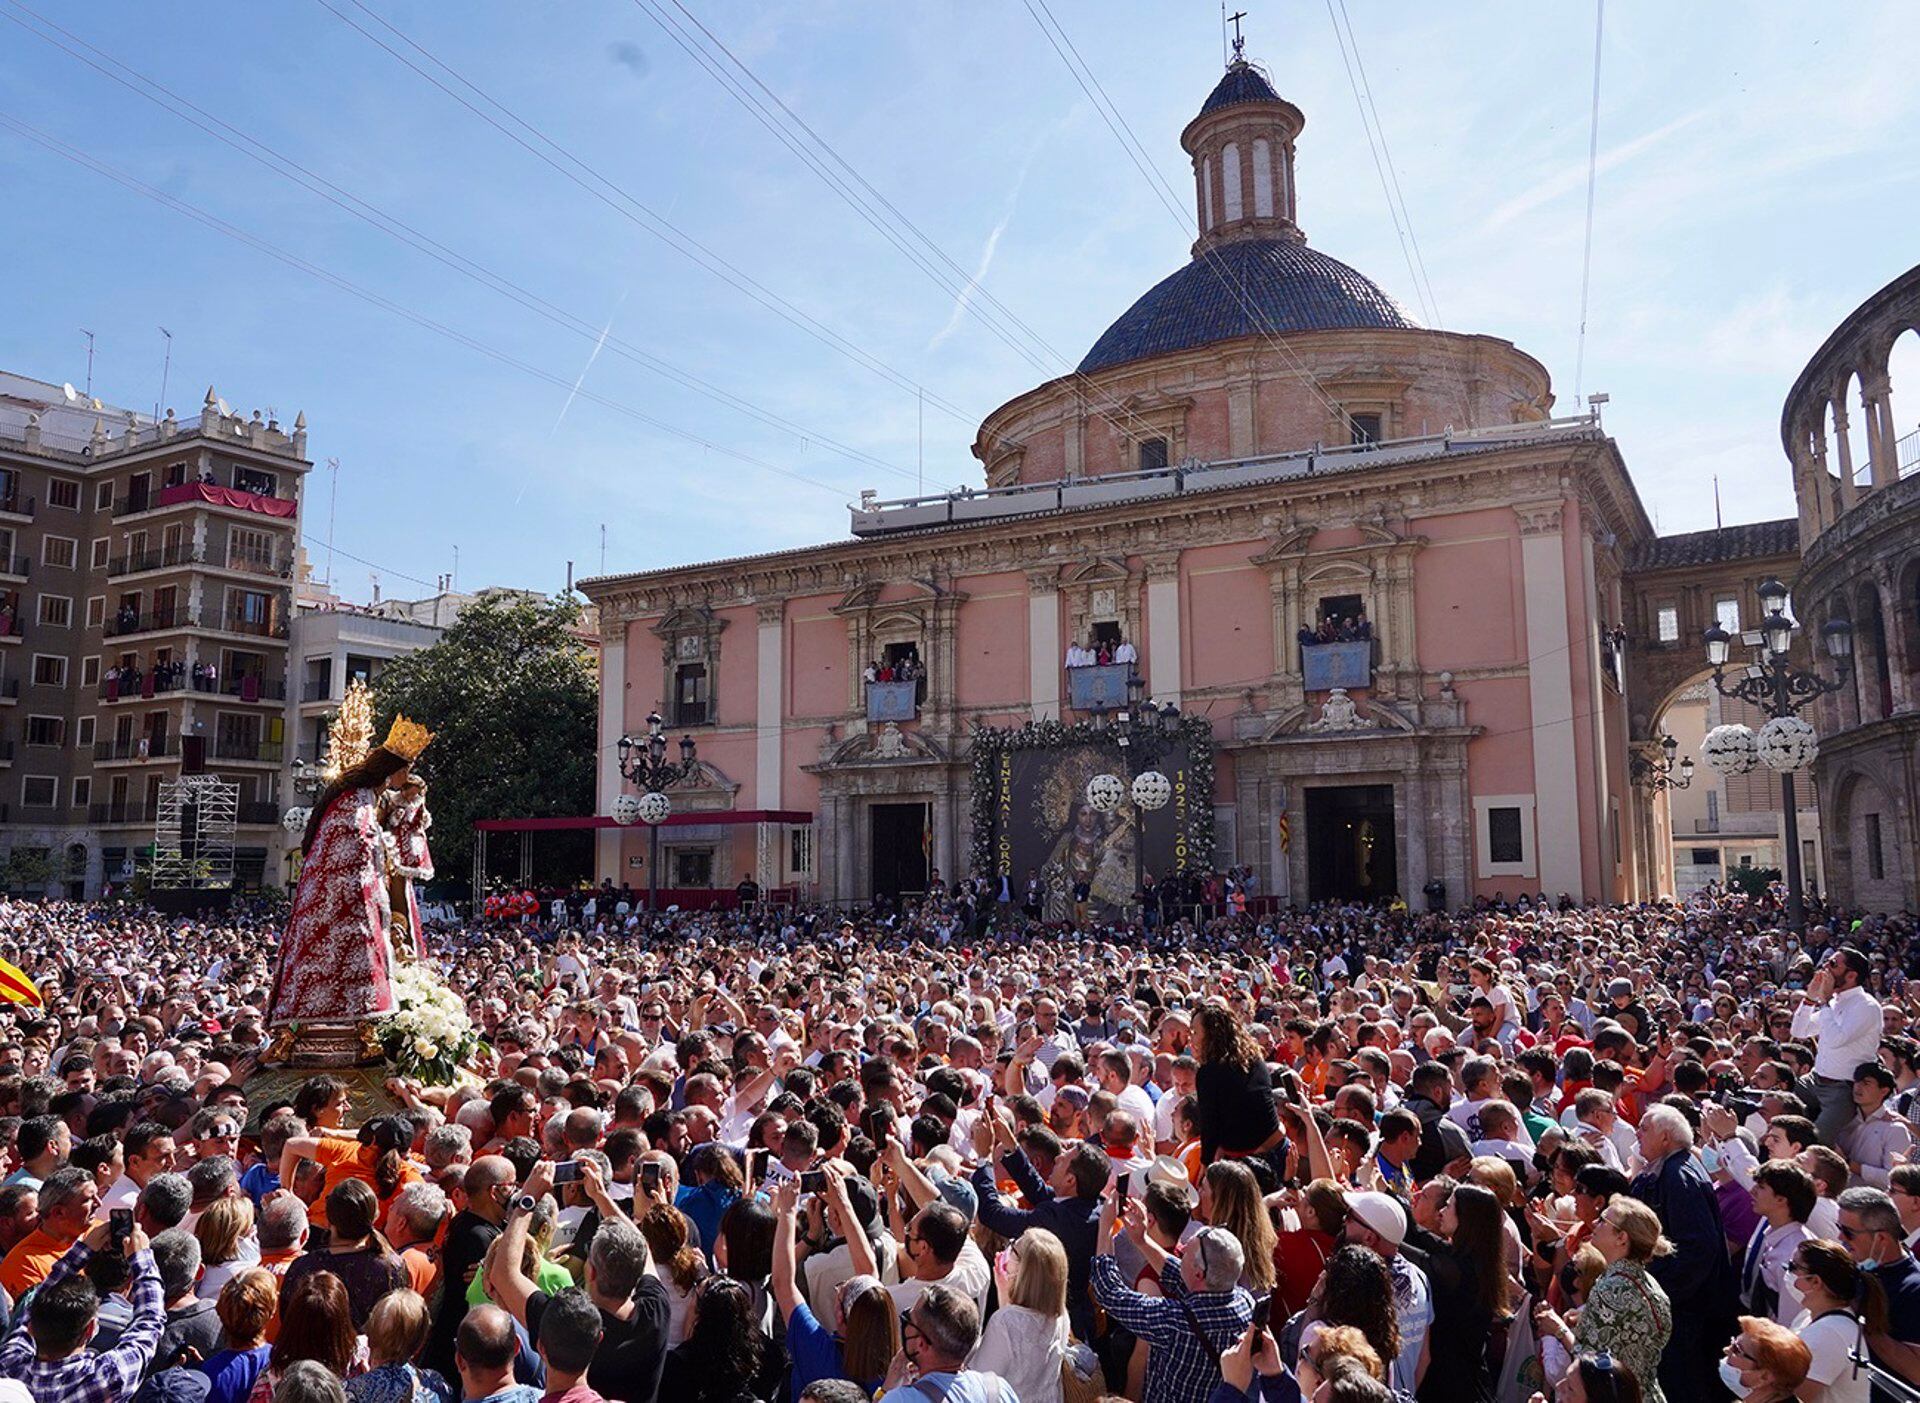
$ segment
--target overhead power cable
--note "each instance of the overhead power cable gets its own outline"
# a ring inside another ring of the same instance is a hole
[[[108,54],[16,0],[4,2],[73,44],[36,29],[14,13],[0,16],[261,165],[308,190],[343,211],[541,317],[598,345],[604,333],[591,323],[441,243],[197,105],[174,90]],[[911,471],[802,425],[735,394],[620,337],[605,332],[605,349],[710,399],[807,442],[820,444],[850,459],[904,477],[914,476]]]
[[[1597,174],[1598,123],[1601,86],[1602,47],[1604,19],[1604,0],[1596,0],[1596,13],[1590,122],[1589,166],[1587,184],[1578,341],[1574,382],[1576,405],[1583,403],[1583,377],[1588,313]]]
[[[926,404],[961,422],[975,424],[977,418],[801,309],[689,234],[518,115],[357,0],[349,0],[355,8],[500,116],[494,116],[345,12],[332,0],[316,0],[324,9],[441,92],[572,183],[706,271],[843,356],[909,393],[924,395]]]
[[[1423,314],[1435,329],[1442,329],[1441,318],[1428,281],[1411,220],[1390,155],[1386,134],[1365,76],[1364,61],[1358,41],[1354,39],[1345,0],[1338,0],[1338,14],[1335,9],[1336,0],[1326,0],[1329,16],[1381,186],[1416,298],[1420,301]]]
[[[1061,364],[1068,367],[1065,373],[1090,398],[1092,412],[1119,427],[1114,412],[1129,420],[1137,438],[1145,429],[1137,414],[1093,381],[980,283],[869,181],[678,0],[669,1],[686,21],[684,25],[655,0],[635,0],[636,5],[794,156],[959,306],[1040,373],[1054,379]]]
[[[356,298],[528,376],[576,393],[578,398],[593,402],[707,451],[827,491],[844,501],[847,489],[709,440],[622,401],[577,386],[567,375],[540,367],[358,284],[146,182],[1,110],[0,125],[66,160],[90,170]]]

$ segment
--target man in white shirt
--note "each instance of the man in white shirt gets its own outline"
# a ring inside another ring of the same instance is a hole
[[[887,1287],[899,1311],[908,1311],[932,1285],[947,1285],[967,1295],[983,1312],[992,1272],[983,1253],[969,1236],[967,1215],[943,1200],[927,1204],[911,1219],[903,1245],[906,1257],[900,1262],[901,1281]]]
[[[1883,1032],[1882,1006],[1862,986],[1871,967],[1863,953],[1849,946],[1840,946],[1827,956],[1808,987],[1806,1000],[1795,1009],[1791,1029],[1794,1038],[1815,1040],[1814,1082],[1821,1109],[1815,1123],[1823,1143],[1834,1144],[1855,1114],[1853,1079],[1856,1068],[1876,1059]]]
[[[1114,664],[1132,664],[1138,661],[1137,651],[1131,642],[1123,640],[1116,648],[1113,655]]]

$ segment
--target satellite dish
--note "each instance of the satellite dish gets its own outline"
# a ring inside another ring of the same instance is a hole
[[[65,399],[70,403],[77,403],[80,398],[79,392],[69,382],[63,384],[62,388]]]
[[[217,399],[216,403],[219,414],[223,417],[230,416],[231,411],[227,402],[223,397]]]

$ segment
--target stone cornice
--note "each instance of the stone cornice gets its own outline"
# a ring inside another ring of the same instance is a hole
[[[1023,519],[1017,518],[867,540],[848,540],[741,559],[717,561],[649,574],[588,580],[579,586],[611,623],[687,607],[740,607],[763,598],[840,593],[843,607],[870,608],[852,595],[882,581],[931,580],[966,575],[1025,572],[1044,560],[1122,557],[1215,544],[1271,540],[1305,527],[1369,521],[1383,511],[1396,520],[1510,506],[1515,502],[1562,496],[1578,468],[1593,462],[1593,444],[1526,446],[1394,464],[1358,473],[1299,478]],[[1608,445],[1601,458],[1617,470],[1619,461]]]

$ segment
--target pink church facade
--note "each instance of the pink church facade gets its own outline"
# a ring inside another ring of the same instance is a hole
[[[1101,337],[1075,372],[1034,388],[988,415],[973,446],[985,479],[977,492],[891,503],[863,500],[845,542],[584,582],[602,618],[601,814],[622,791],[615,744],[654,711],[698,741],[701,775],[674,793],[677,821],[662,832],[662,887],[732,886],[741,876],[843,902],[959,879],[974,865],[971,754],[977,731],[1088,718],[1099,680],[1067,652],[1127,646],[1145,691],[1211,728],[1214,863],[1254,868],[1262,892],[1296,900],[1419,894],[1437,880],[1450,901],[1525,890],[1617,901],[1651,893],[1660,882],[1641,837],[1652,811],[1629,785],[1631,739],[1619,628],[1631,609],[1629,561],[1654,534],[1619,454],[1593,415],[1554,419],[1550,379],[1541,364],[1498,337],[1423,329],[1364,276],[1308,246],[1298,224],[1293,152],[1305,120],[1252,66],[1236,62],[1181,137],[1194,165],[1197,237],[1192,261],[1143,297]],[[644,886],[645,831],[601,829],[598,874]],[[1302,641],[1327,616],[1367,623],[1343,644]],[[911,680],[874,686],[865,674],[904,663]],[[783,815],[777,822],[726,823],[721,813]],[[1369,834],[1359,872],[1348,833]]]

